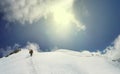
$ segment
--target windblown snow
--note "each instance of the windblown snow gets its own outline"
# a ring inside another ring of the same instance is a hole
[[[63,49],[61,49],[56,51],[50,52],[38,52],[34,51],[34,53],[32,57],[29,56],[28,50],[22,50],[19,52],[15,54],[8,56],[10,57],[5,57],[0,59],[0,74],[120,74],[120,69],[119,62],[113,62],[113,61],[108,59],[102,55],[98,53],[92,53],[87,51],[81,52],[72,51]]]

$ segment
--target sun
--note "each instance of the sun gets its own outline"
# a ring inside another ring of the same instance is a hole
[[[69,39],[74,32],[75,31],[77,30],[75,29],[79,30],[77,29],[82,30],[84,28],[82,24],[77,20],[75,16],[74,9],[73,10],[72,5],[69,5],[69,2],[67,5],[67,1],[66,3],[62,3],[54,5],[51,7],[50,8],[49,12],[50,11],[49,17],[50,15],[49,20],[50,18],[50,23],[47,24],[52,24],[48,27],[50,28],[50,32],[53,33],[51,35],[53,38],[54,40],[56,38],[58,40],[62,39],[65,40]]]
[[[56,8],[54,8],[53,11],[53,19],[55,24],[62,24],[63,25],[70,24],[73,18],[73,14],[68,10],[64,8],[60,7]]]
[[[53,25],[52,26],[54,31],[54,35],[60,38],[64,39],[68,38],[68,37],[71,32],[71,27],[72,25],[71,24],[73,16],[71,12],[70,11],[65,9],[66,8],[58,7],[57,8],[53,8],[52,11],[52,15]]]

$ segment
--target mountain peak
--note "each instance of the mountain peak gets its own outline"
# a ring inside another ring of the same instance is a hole
[[[51,52],[40,52],[34,51],[33,55],[34,56],[30,57],[29,52],[28,50],[22,50],[19,52],[8,57],[3,57],[5,58],[0,59],[0,74],[119,74],[120,72],[120,68],[119,68],[115,66],[119,64],[115,62],[113,62],[108,60],[102,56],[94,56],[92,52],[86,51],[81,52],[73,51],[65,49],[61,49]]]

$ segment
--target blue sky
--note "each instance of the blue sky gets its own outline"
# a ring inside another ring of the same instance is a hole
[[[37,20],[33,18],[26,18],[27,15],[26,14],[24,19],[24,17],[20,18],[20,19],[14,15],[12,14],[18,13],[17,11],[13,13],[13,6],[15,6],[14,1],[12,7],[9,0],[3,1],[5,0],[0,0],[4,4],[0,3],[0,47],[5,49],[8,46],[14,46],[16,43],[21,45],[21,47],[25,45],[28,42],[33,42],[39,44],[42,50],[49,49],[56,47],[61,48],[76,50],[91,50],[89,51],[103,50],[108,46],[117,38],[120,33],[120,1],[118,0],[75,0],[77,1],[72,0],[71,1],[70,3],[73,1],[72,11],[73,12],[76,19],[73,19],[83,24],[86,28],[85,30],[79,31],[78,32],[75,25],[71,27],[75,27],[75,28],[70,29],[73,31],[68,32],[71,34],[67,34],[66,31],[68,31],[68,28],[66,28],[62,27],[63,30],[59,30],[60,32],[58,33],[55,31],[61,28],[61,25],[57,25],[57,27],[55,28],[51,28],[51,22],[47,22],[53,19],[48,17],[56,14],[59,14],[57,19],[56,18],[57,23],[56,24],[59,24],[59,19],[61,24],[65,24],[64,22],[68,23],[69,21],[65,19],[65,21],[61,23],[62,20],[59,18],[67,18],[68,15],[66,13],[73,15],[71,12],[64,12],[64,13],[58,10],[59,9],[52,10],[54,11],[53,14],[49,13],[49,16],[46,18],[50,20],[45,21],[47,20],[43,18],[42,15],[45,12],[43,11],[40,15],[38,15],[42,17],[37,17]],[[53,1],[53,5],[58,3],[56,2],[58,1],[54,2]],[[46,10],[49,4],[46,3]],[[66,10],[68,7],[70,10],[71,6],[70,7],[70,8],[65,5]],[[8,18],[6,18],[5,19],[6,15],[10,17],[10,19]],[[10,8],[5,5],[10,5]],[[39,13],[39,11],[38,10],[34,11]],[[73,21],[72,24],[75,24],[75,21]],[[6,11],[5,12],[5,7],[8,10]],[[23,21],[24,22],[21,22],[21,18]],[[30,0],[25,0],[28,1],[32,1]],[[32,24],[31,21],[31,20],[33,20]],[[17,0],[15,0],[16,2],[17,4]],[[54,6],[52,7],[56,7],[58,6]],[[64,9],[60,9],[62,10],[64,11]],[[60,0],[63,1],[65,0]],[[72,4],[68,4],[71,5],[72,5]],[[65,17],[60,17],[63,16]],[[66,35],[66,39],[65,37]]]

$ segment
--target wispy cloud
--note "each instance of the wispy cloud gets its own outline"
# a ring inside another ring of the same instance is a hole
[[[21,49],[26,50],[27,50],[31,49],[35,51],[39,51],[40,52],[41,51],[40,48],[39,44],[31,42],[27,42],[25,46],[21,47],[21,45],[16,43],[17,44],[15,44],[12,46],[8,46],[5,48],[0,48],[0,53],[3,55],[1,56],[6,56],[15,50]]]
[[[36,51],[40,51],[40,47],[39,44],[30,42],[27,42],[27,45],[23,48],[27,49],[31,49]]]
[[[1,51],[2,56],[6,56],[12,52],[20,47],[20,45],[16,43],[16,44],[13,45],[15,46],[8,46],[5,48],[0,48],[0,53]]]
[[[115,60],[120,59],[120,35],[119,35],[112,44],[113,45],[108,46],[105,50],[106,54],[104,55],[111,59]]]
[[[23,25],[26,21],[27,22],[31,24],[43,18],[46,20],[50,20],[48,18],[51,14],[54,20],[55,18],[54,22],[58,22],[55,24],[59,24],[57,23],[63,24],[63,23],[67,24],[65,23],[70,24],[75,24],[73,25],[77,27],[79,31],[81,30],[85,30],[86,27],[81,22],[77,20],[74,13],[73,12],[73,5],[75,0],[3,0],[0,2],[1,10],[1,11],[5,13],[5,19],[6,19],[11,22],[12,22],[16,21],[22,23]],[[55,19],[56,17],[60,19]],[[64,22],[62,23],[59,22]]]

